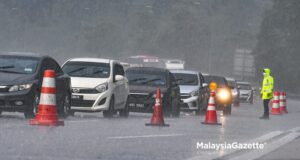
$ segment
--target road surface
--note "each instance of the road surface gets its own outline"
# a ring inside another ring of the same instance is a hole
[[[223,124],[219,126],[204,125],[200,123],[204,121],[205,116],[196,116],[190,113],[181,113],[181,118],[165,118],[165,122],[171,127],[158,128],[160,127],[147,127],[144,125],[150,121],[151,114],[146,114],[130,113],[130,117],[127,119],[116,117],[109,119],[102,118],[102,113],[76,113],[74,117],[69,117],[65,120],[65,126],[55,127],[31,126],[21,113],[2,113],[0,120],[0,159],[11,160],[45,160],[49,159],[74,160],[80,159],[87,160],[96,160],[100,159],[111,160],[170,160],[235,159],[284,159],[300,157],[299,151],[300,111],[300,101],[292,100],[288,100],[288,114],[277,116],[271,116],[270,120],[261,120],[257,117],[261,116],[263,108],[260,101],[256,102],[252,105],[248,104],[243,104],[239,107],[234,107],[231,116],[225,117],[218,111],[218,121]],[[212,148],[201,148],[200,145],[217,144],[237,144],[246,145],[255,143],[263,145],[264,149],[240,149],[220,148],[219,150]]]

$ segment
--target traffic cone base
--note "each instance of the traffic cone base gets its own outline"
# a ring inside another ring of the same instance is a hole
[[[153,108],[153,114],[151,120],[151,122],[149,123],[144,124],[147,126],[154,126],[165,127],[169,127],[169,125],[164,123],[164,120],[161,102],[162,102],[161,99],[161,93],[159,88],[157,88],[156,93],[155,104]]]

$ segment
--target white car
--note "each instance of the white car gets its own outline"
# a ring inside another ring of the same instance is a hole
[[[196,71],[178,70],[170,70],[171,72],[174,76],[180,88],[181,99],[183,103],[181,106],[181,110],[185,110],[196,111],[196,113],[200,112],[201,108],[200,97],[201,81],[199,74],[200,73]]]
[[[128,111],[127,99],[129,94],[128,81],[124,74],[124,70],[122,66],[118,61],[106,59],[94,58],[75,58],[69,60],[63,64],[63,71],[71,77],[72,96],[71,109],[71,114],[75,112],[94,112],[103,111],[103,117],[112,117],[115,111],[119,111],[121,117],[128,117],[129,109]]]

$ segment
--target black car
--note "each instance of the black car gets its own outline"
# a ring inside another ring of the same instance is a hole
[[[157,68],[149,67],[134,67],[126,70],[126,76],[129,82],[129,86],[130,94],[128,100],[129,110],[132,112],[141,112],[150,113],[153,111],[153,107],[155,100],[156,89],[159,88],[161,89],[162,97],[163,111],[165,116],[169,116],[178,117],[180,114],[180,90],[178,85],[173,74],[166,69]]]
[[[44,71],[48,69],[54,70],[56,73],[56,84],[57,92],[56,97],[58,114],[63,117],[67,115],[68,111],[70,108],[70,78],[62,71],[60,66],[53,58],[46,56],[39,56],[34,54],[20,53],[8,53],[0,55],[0,114],[2,111],[15,112],[23,112],[26,118],[30,118],[34,117],[38,106],[43,77]]]
[[[213,82],[217,83],[218,87],[216,90],[216,94],[215,99],[216,107],[218,110],[222,110],[224,115],[230,115],[231,113],[232,103],[233,99],[231,91],[231,88],[228,83],[225,77],[213,75],[204,75],[205,83],[206,88],[203,90],[205,91],[209,94],[210,90],[208,86],[211,82]],[[208,102],[208,98],[210,97],[207,97],[207,104]]]

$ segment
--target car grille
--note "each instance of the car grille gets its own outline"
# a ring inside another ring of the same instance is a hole
[[[93,100],[72,100],[71,104],[72,106],[81,107],[92,107],[95,101]]]
[[[0,93],[7,92],[9,91],[9,87],[7,86],[0,86]]]
[[[192,97],[188,94],[181,94],[180,97],[182,99],[186,99]]]
[[[95,94],[99,93],[96,89],[92,88],[73,88],[72,91],[72,93],[78,93],[91,94]]]

